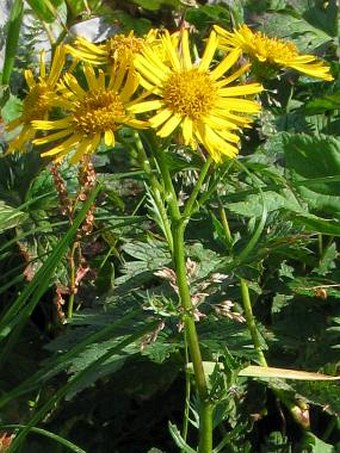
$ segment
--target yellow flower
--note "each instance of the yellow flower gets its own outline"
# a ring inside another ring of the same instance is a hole
[[[109,65],[116,64],[125,66],[132,65],[135,54],[139,53],[142,49],[144,43],[151,43],[156,39],[157,31],[151,30],[146,36],[145,38],[135,36],[134,31],[132,31],[127,35],[121,34],[117,34],[108,39],[104,44],[94,44],[81,37],[75,38],[74,46],[68,45],[66,46],[68,51],[74,58],[96,65]]]
[[[51,156],[58,162],[73,150],[75,151],[70,163],[78,162],[85,155],[94,152],[98,147],[103,136],[106,146],[115,146],[115,134],[118,128],[125,125],[137,128],[145,127],[145,123],[135,119],[127,111],[129,100],[135,89],[134,77],[131,72],[122,67],[111,72],[108,82],[103,71],[96,73],[91,65],[84,65],[84,73],[88,89],[83,88],[72,74],[65,74],[63,81],[62,95],[59,100],[65,112],[65,118],[53,120],[42,120],[32,121],[32,126],[41,131],[52,131],[47,135],[36,139],[32,142],[37,145],[49,145],[50,149],[42,153],[42,157]]]
[[[43,50],[40,55],[40,71],[38,79],[35,80],[33,73],[30,69],[25,70],[24,74],[29,90],[26,97],[23,102],[22,111],[21,115],[6,125],[6,130],[11,131],[20,126],[22,126],[21,132],[10,141],[7,153],[11,153],[17,150],[24,151],[24,145],[33,139],[36,133],[31,124],[31,120],[41,120],[47,118],[49,110],[57,103],[57,95],[56,91],[61,72],[64,66],[65,56],[65,50],[63,46],[57,46],[51,65],[49,73],[46,72],[45,60],[45,53]]]
[[[313,55],[306,54],[301,56],[293,43],[285,41],[281,39],[268,37],[261,32],[253,32],[247,25],[243,25],[233,32],[229,32],[216,25],[213,27],[221,38],[220,48],[228,52],[233,49],[239,49],[253,60],[271,66],[276,69],[286,68],[290,68],[310,76],[328,81],[332,81],[333,77],[331,76],[329,67],[322,61]]]
[[[168,137],[176,130],[180,131],[185,144],[197,149],[198,144],[202,144],[215,162],[220,162],[223,155],[234,158],[238,151],[237,145],[239,138],[236,132],[239,127],[246,127],[250,122],[250,118],[246,115],[258,112],[259,106],[255,101],[241,98],[245,95],[253,95],[262,91],[262,86],[257,83],[253,83],[241,85],[229,85],[247,70],[249,66],[244,66],[228,76],[224,77],[225,74],[239,58],[241,50],[235,49],[221,63],[210,69],[218,43],[215,31],[210,34],[203,56],[197,63],[193,63],[190,54],[188,31],[184,30],[180,40],[174,40],[167,31],[161,38],[161,49],[147,47],[135,58],[135,67],[140,75],[140,83],[152,98],[135,103],[130,109],[133,113],[156,112],[149,120],[150,126],[158,130],[157,134],[161,137]]]

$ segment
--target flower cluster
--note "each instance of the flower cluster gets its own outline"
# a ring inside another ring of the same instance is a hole
[[[232,32],[229,32],[220,27],[215,25],[214,28],[221,39],[220,48],[227,52],[238,49],[254,63],[259,64],[266,68],[276,70],[287,68],[293,69],[306,75],[328,81],[334,80],[330,73],[329,67],[316,57],[310,54],[300,55],[297,48],[293,43],[285,41],[281,39],[268,37],[264,33],[252,31],[247,25],[243,25]]]
[[[58,162],[66,156],[72,155],[71,162],[77,162],[85,156],[95,152],[102,140],[109,147],[114,147],[120,128],[153,129],[161,139],[174,139],[178,143],[210,155],[215,162],[221,162],[224,157],[231,158],[236,156],[239,149],[240,131],[251,124],[253,115],[261,108],[255,97],[264,89],[261,84],[247,79],[251,65],[255,61],[281,68],[287,67],[324,80],[332,80],[328,67],[311,55],[299,55],[294,45],[251,31],[246,25],[232,33],[215,26],[208,38],[200,58],[194,50],[188,30],[171,34],[167,31],[151,30],[145,37],[138,37],[132,32],[127,35],[117,34],[102,44],[94,44],[78,37],[72,45],[61,45],[56,48],[48,72],[44,63],[45,54],[41,55],[39,76],[35,78],[31,70],[24,71],[29,91],[23,103],[21,116],[7,125],[7,130],[13,132],[20,125],[22,130],[10,141],[8,152],[24,151],[26,144],[31,142],[42,147],[41,154]],[[249,62],[244,62],[240,57],[244,54],[249,55]],[[225,52],[223,58],[218,60],[221,51]]]

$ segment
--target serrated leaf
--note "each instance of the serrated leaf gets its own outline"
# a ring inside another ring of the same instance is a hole
[[[302,381],[294,383],[294,387],[297,392],[304,396],[307,399],[308,403],[321,406],[323,411],[333,415],[340,416],[340,398],[339,385],[337,382],[321,381]]]
[[[29,4],[33,11],[39,19],[45,22],[50,23],[57,19],[58,13],[56,9],[64,0],[43,0],[45,1],[37,0],[27,0],[28,4]]]
[[[142,354],[146,356],[151,360],[157,363],[161,364],[166,360],[174,353],[178,351],[178,343],[167,343],[160,341],[160,338],[157,338],[157,340],[153,342],[143,349]]]
[[[183,438],[181,434],[176,425],[169,422],[169,429],[170,433],[176,444],[181,450],[184,453],[196,453],[196,450],[192,449],[186,442]]]
[[[296,189],[307,202],[312,209],[330,214],[340,214],[339,182],[340,168],[340,140],[330,136],[324,136],[314,137],[304,134],[285,134],[283,143],[286,160],[287,171],[291,178]]]
[[[6,230],[15,227],[19,225],[27,218],[27,214],[17,209],[7,205],[4,202],[0,201],[0,234]]]
[[[268,191],[260,194],[252,194],[247,197],[245,201],[233,203],[228,204],[228,209],[233,212],[246,217],[260,217],[263,212],[263,204],[265,203],[268,213],[281,209],[286,209],[295,212],[301,213],[303,210],[296,200],[292,197],[286,197],[283,195],[272,191]]]
[[[329,42],[332,38],[328,33],[314,26],[302,17],[295,17],[291,15],[279,13],[275,12],[266,16],[266,20],[262,28],[265,33],[269,35],[278,37],[293,41],[302,52],[307,52],[316,48]]]
[[[139,242],[131,242],[126,244],[121,248],[132,257],[138,260],[145,262],[148,268],[153,269],[158,266],[156,263],[164,262],[164,259],[169,259],[170,257],[164,244],[159,242],[152,242],[147,243]]]
[[[295,222],[302,224],[310,231],[317,232],[327,235],[334,236],[340,236],[340,222],[336,219],[330,219],[332,220],[320,218],[316,216],[311,215],[309,216],[298,216],[295,218]]]
[[[179,1],[177,0],[133,0],[136,4],[142,7],[147,10],[152,11],[156,11],[160,9],[166,5],[167,6],[173,8],[177,7],[179,5]]]
[[[23,0],[16,0],[12,2],[9,20],[8,21],[8,28],[6,40],[5,57],[2,72],[2,84],[7,85],[10,81],[12,71],[17,54],[17,50],[22,22],[23,15],[24,11],[24,4]]]
[[[1,114],[5,122],[7,123],[16,118],[19,116],[22,110],[22,102],[18,97],[11,94],[1,110]]]
[[[306,104],[303,109],[305,115],[313,115],[330,111],[340,109],[340,92],[335,92],[337,93],[328,94],[320,98],[313,99]]]
[[[323,441],[313,434],[313,433],[305,431],[305,436],[303,440],[303,447],[310,448],[311,446],[312,450],[312,453],[336,453],[334,446]],[[302,450],[305,451],[307,450]]]

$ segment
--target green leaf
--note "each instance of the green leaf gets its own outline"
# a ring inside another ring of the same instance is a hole
[[[330,136],[324,136],[314,137],[304,134],[285,134],[283,143],[286,160],[287,171],[294,184],[295,188],[308,203],[311,209],[327,214],[340,214],[339,180],[340,182],[340,140]]]
[[[15,338],[15,333],[17,336],[35,307],[39,302],[41,297],[48,287],[52,275],[66,250],[71,242],[86,214],[89,208],[93,202],[98,192],[97,187],[90,195],[75,219],[72,226],[62,240],[58,243],[53,252],[49,257],[44,265],[35,275],[32,281],[26,286],[24,290],[10,306],[8,310],[3,314],[0,320],[0,341],[8,337],[11,332],[15,331],[8,344],[8,348],[3,348],[0,355],[0,359],[4,360],[9,351],[11,343]]]
[[[19,225],[28,217],[27,214],[17,209],[5,204],[4,202],[0,200],[0,234],[6,230],[12,228],[16,227]]]
[[[11,75],[13,68],[15,59],[17,55],[17,50],[21,27],[23,15],[24,11],[23,0],[15,0],[12,6],[10,15],[9,20],[8,30],[6,39],[5,58],[2,75],[2,85],[8,85],[10,81]]]
[[[166,335],[161,333],[158,337],[156,342],[155,340],[149,344],[143,349],[142,354],[146,356],[151,360],[155,362],[160,364],[166,361],[173,354],[177,352],[179,348],[178,343],[174,342],[166,342]]]
[[[86,451],[76,445],[68,440],[56,434],[41,428],[34,427],[30,427],[29,430],[30,431],[37,434],[47,437],[59,443],[70,450],[76,453],[86,453]],[[15,430],[19,428],[25,428],[26,426],[27,425],[15,424],[11,424],[7,425],[1,425],[1,430],[13,429]]]
[[[176,0],[133,0],[133,2],[145,9],[147,10],[154,11],[160,10],[162,7],[167,6],[173,8],[179,7],[178,6],[180,1]]]
[[[176,444],[181,450],[184,453],[196,453],[196,450],[195,450],[189,446],[183,438],[181,434],[176,425],[169,422],[169,429],[170,433]]]
[[[330,111],[340,109],[340,91],[334,93],[325,95],[319,98],[313,99],[304,106],[303,110],[306,115],[313,115]]]
[[[340,416],[340,398],[339,385],[337,382],[323,381],[300,381],[293,384],[296,391],[302,395],[307,399],[309,404],[317,405],[321,406],[323,412],[334,415],[338,417]]]
[[[37,0],[26,0],[35,14],[40,20],[45,22],[50,23],[54,22],[58,17],[58,13],[56,9],[64,0],[43,0],[45,1]]]
[[[304,225],[309,231],[316,232],[332,236],[340,236],[340,221],[333,219],[334,220],[323,219],[316,216],[309,215],[311,216],[298,216],[295,218],[295,222]]]
[[[230,19],[230,13],[228,8],[221,4],[205,4],[207,5],[202,5],[198,8],[189,8],[186,14],[186,20],[194,25],[201,31],[208,27],[212,26],[214,24],[220,24],[229,23]]]
[[[322,30],[330,36],[337,37],[338,35],[338,3],[334,0],[327,1],[313,0],[308,0],[307,5],[309,6],[304,10],[303,15],[304,19],[308,21],[312,25],[318,29]]]
[[[1,114],[5,122],[6,123],[7,123],[18,117],[21,113],[22,109],[22,101],[17,97],[11,94],[10,94],[8,99],[5,104],[1,110]]]
[[[333,445],[327,443],[323,441],[316,436],[312,433],[307,431],[305,431],[303,440],[303,451],[307,451],[304,448],[312,448],[312,450],[308,449],[308,451],[310,451],[313,453],[335,453],[336,451]]]
[[[307,52],[316,48],[329,42],[332,38],[327,32],[315,27],[302,17],[295,17],[288,14],[277,13],[266,15],[266,20],[262,28],[265,33],[269,35],[282,38],[293,41],[302,52]]]
[[[123,351],[126,347],[133,343],[153,328],[155,324],[152,320],[152,322],[146,323],[141,330],[136,333],[128,335],[119,341],[107,351],[93,362],[92,362],[84,369],[75,375],[64,385],[57,390],[51,397],[32,417],[24,429],[17,434],[12,445],[12,448],[17,447],[21,444],[31,428],[33,426],[40,422],[53,407],[63,398],[70,393],[76,391],[77,387],[81,384],[88,374],[90,374],[99,367],[101,366],[113,355]]]
[[[232,203],[228,204],[228,209],[232,212],[236,213],[245,217],[261,217],[263,212],[263,205],[265,204],[268,213],[282,209],[286,209],[291,211],[300,213],[303,212],[303,208],[299,204],[295,198],[287,191],[282,191],[281,194],[273,191],[267,191],[257,194],[252,194],[246,197],[245,201]]]

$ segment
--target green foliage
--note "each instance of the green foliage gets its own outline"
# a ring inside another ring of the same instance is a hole
[[[10,14],[9,22],[7,32],[4,66],[3,65],[1,83],[4,85],[8,85],[10,80],[11,74],[14,66],[15,58],[17,51],[21,25],[24,11],[24,7],[23,0],[15,0],[13,3]]]
[[[316,51],[331,62],[335,83],[319,82],[285,73],[267,83],[256,125],[242,136],[242,154],[237,160],[210,167],[185,218],[174,219],[172,203],[177,196],[180,215],[193,194],[204,162],[201,155],[178,143],[169,145],[147,132],[141,134],[142,140],[124,129],[114,149],[102,146],[93,159],[99,186],[81,201],[78,168],[58,167],[69,201],[75,200],[73,215],[67,216],[47,165],[30,144],[25,155],[3,156],[0,169],[0,409],[0,451],[3,433],[15,433],[10,451],[147,452],[196,451],[202,400],[197,397],[186,321],[194,318],[213,410],[214,453],[308,451],[319,453],[338,451],[340,402],[338,381],[301,381],[318,373],[339,376],[340,321],[339,300],[340,172],[339,107],[338,26],[336,1],[182,2],[175,0],[94,1],[52,0],[45,2],[30,0],[28,4],[38,29],[57,30],[56,42],[68,41],[67,29],[96,15],[124,32],[132,30],[141,35],[153,27],[174,29],[187,24],[195,28],[195,38],[198,48],[213,24],[229,27],[255,20],[263,32],[294,41],[302,52]],[[5,124],[20,115],[25,87],[19,71],[30,61],[34,70],[34,31],[24,45],[19,41],[24,14],[22,1],[15,1],[8,21],[5,56],[0,93],[1,116]],[[174,269],[178,264],[173,253],[173,233],[182,221],[185,227],[184,271],[194,309],[188,311],[179,303],[179,284]],[[92,228],[87,234],[79,234],[93,203],[97,203]],[[252,324],[247,316],[241,278],[249,290]],[[6,131],[0,138],[3,151],[13,134]],[[168,169],[174,194],[165,179],[162,164]],[[71,266],[72,256],[79,265],[72,278]],[[80,279],[72,294],[68,283]],[[145,147],[143,160],[138,154],[138,146]],[[269,366],[260,368],[262,353]],[[75,305],[70,317],[67,312],[72,299]],[[156,153],[164,146],[163,162]],[[80,256],[70,254],[75,243]]]
[[[287,161],[287,169],[290,178],[294,179],[294,185],[297,189],[305,201],[309,204],[311,211],[315,210],[326,215],[333,215],[337,218],[340,211],[340,206],[338,194],[340,167],[340,141],[332,137],[321,136],[317,138],[304,135],[284,136],[284,150]]]

